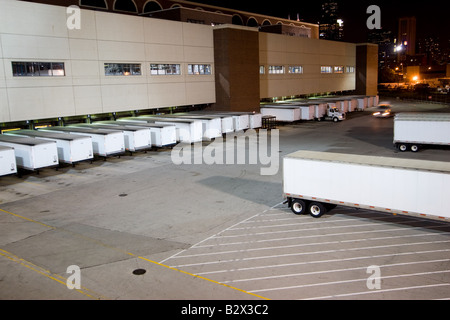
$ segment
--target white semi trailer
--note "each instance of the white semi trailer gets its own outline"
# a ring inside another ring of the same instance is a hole
[[[283,195],[292,211],[296,214],[309,214],[316,218],[321,216],[338,205],[396,214],[409,215],[450,221],[450,211],[447,198],[450,187],[450,163],[446,162],[405,159],[310,151],[298,151],[283,157]]]
[[[394,136],[393,143],[401,152],[408,151],[417,152],[421,147],[429,145],[443,145],[450,146],[450,114],[442,113],[398,113],[394,119]]]
[[[17,165],[15,155],[14,147],[0,146],[0,176],[8,175],[17,173]]]

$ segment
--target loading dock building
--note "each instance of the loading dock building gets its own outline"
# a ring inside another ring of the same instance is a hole
[[[318,39],[318,25],[243,12],[185,1],[103,0],[63,0],[39,1],[0,0],[0,122],[4,127],[33,122],[58,121],[65,119],[122,113],[132,116],[137,112],[182,106],[208,105],[215,111],[259,111],[260,100],[330,92],[352,92],[356,94],[376,95],[377,53],[370,45],[331,41]],[[71,4],[80,8],[79,15],[67,9]]]

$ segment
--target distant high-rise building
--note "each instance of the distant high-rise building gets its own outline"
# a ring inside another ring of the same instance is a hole
[[[404,17],[399,19],[398,37],[397,42],[397,48],[400,48],[396,51],[403,53],[407,55],[415,55],[416,49],[416,17]]]
[[[344,35],[344,22],[339,16],[338,5],[337,1],[326,0],[322,2],[321,13],[321,17],[319,23],[319,35],[321,39],[334,40],[342,40]]]

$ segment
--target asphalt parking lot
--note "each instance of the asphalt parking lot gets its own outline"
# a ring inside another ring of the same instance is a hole
[[[282,202],[281,169],[274,175],[264,176],[259,173],[261,165],[243,164],[208,165],[204,164],[172,164],[171,149],[161,149],[70,166],[17,176],[0,177],[0,299],[134,300],[153,299],[199,300],[220,299],[234,300],[361,299],[450,299],[450,223],[339,207],[319,219],[293,215]],[[279,126],[280,134],[279,157],[300,149],[446,161],[450,161],[450,150],[435,148],[423,150],[417,153],[399,153],[392,146],[392,119],[376,119],[367,111],[349,114],[348,119],[340,123],[324,122],[306,122]],[[450,112],[449,106],[392,101],[393,111]],[[67,282],[75,273],[68,271],[70,266],[79,266],[80,289],[68,289]]]

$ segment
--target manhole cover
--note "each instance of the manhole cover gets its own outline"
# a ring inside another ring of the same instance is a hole
[[[146,273],[146,270],[144,269],[135,269],[132,273],[135,275],[142,275]]]

